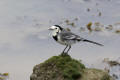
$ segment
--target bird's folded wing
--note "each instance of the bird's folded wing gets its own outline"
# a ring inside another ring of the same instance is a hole
[[[61,33],[61,35],[60,35],[63,40],[78,40],[83,39],[79,36],[74,34],[75,33],[67,32],[63,32],[65,33]]]

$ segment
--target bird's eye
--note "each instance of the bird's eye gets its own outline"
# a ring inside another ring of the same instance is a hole
[[[57,29],[56,27],[55,29]]]

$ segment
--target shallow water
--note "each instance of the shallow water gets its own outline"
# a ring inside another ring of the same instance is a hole
[[[120,1],[118,0],[50,0],[52,1],[46,0],[18,0],[20,1],[12,0],[0,0],[0,52],[0,73],[9,72],[10,76],[10,80],[29,80],[29,77],[32,72],[33,66],[42,62],[50,57],[55,55],[59,55],[62,50],[63,50],[64,46],[60,45],[53,40],[50,34],[50,31],[47,30],[50,26],[55,24],[59,24],[65,27],[66,27],[65,23],[61,24],[61,22],[67,19],[73,21],[73,19],[77,17],[78,21],[75,22],[77,27],[76,28],[72,28],[71,26],[66,26],[68,27],[72,29],[73,31],[79,35],[83,36],[85,38],[99,42],[105,45],[103,46],[105,47],[100,47],[92,44],[86,43],[74,44],[69,54],[74,58],[82,60],[88,67],[104,68],[104,66],[100,66],[98,62],[102,61],[104,58],[117,59],[120,55],[119,44],[120,38],[120,34],[115,34],[111,32],[107,31],[102,32],[98,33],[94,32],[90,35],[87,31],[85,32],[79,33],[78,29],[82,26],[83,27],[89,22],[99,22],[105,25],[114,24],[120,22]],[[102,12],[101,16],[98,16],[99,12]],[[91,9],[88,13],[87,9],[89,8]],[[116,27],[120,28],[118,24]]]

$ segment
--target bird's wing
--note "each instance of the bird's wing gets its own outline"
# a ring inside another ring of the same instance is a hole
[[[61,38],[64,40],[78,40],[83,39],[81,37],[71,32],[65,32],[61,33]]]

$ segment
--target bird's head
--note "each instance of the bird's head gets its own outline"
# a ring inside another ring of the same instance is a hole
[[[58,25],[54,25],[52,26],[48,29],[53,31],[52,35],[55,36],[63,30],[64,29],[60,26]]]
[[[55,32],[60,32],[64,29],[60,26],[58,25],[54,25],[50,27],[49,30],[51,30]]]

